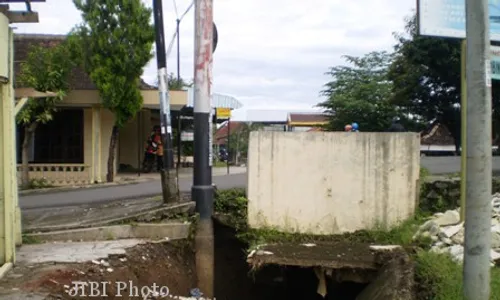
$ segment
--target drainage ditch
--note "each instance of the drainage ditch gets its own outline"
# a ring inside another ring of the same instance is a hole
[[[307,300],[321,299],[350,300],[413,300],[413,266],[404,252],[384,252],[370,256],[368,250],[343,248],[342,253],[349,253],[350,257],[337,259],[339,251],[336,244],[330,247],[321,246],[291,251],[292,255],[287,255],[293,247],[281,252],[282,248],[270,248],[274,255],[254,256],[251,262],[245,250],[249,247],[236,238],[233,229],[215,222],[215,294],[217,299],[228,300]],[[132,281],[134,286],[150,286],[154,283],[161,286],[167,286],[171,296],[187,296],[196,285],[194,254],[191,247],[185,241],[178,242],[145,244],[128,249],[126,254],[111,256],[103,261],[72,264],[56,264],[52,263],[33,266],[18,266],[5,278],[0,282],[0,300],[2,291],[9,292],[16,290],[28,293],[40,293],[52,295],[44,299],[81,299],[69,296],[65,291],[74,281],[98,282],[111,281],[106,295],[96,295],[93,299],[140,299],[126,290],[118,296],[116,288],[118,282],[127,282]],[[310,249],[322,248],[326,253],[323,257]]]
[[[351,300],[410,300],[414,298],[413,283],[413,266],[407,255],[402,251],[378,252],[373,254],[373,266],[363,268],[359,266],[369,266],[368,258],[362,259],[360,265],[356,266],[351,263],[331,262],[332,253],[328,253],[329,259],[322,261],[314,254],[310,254],[318,264],[313,267],[306,267],[307,263],[301,264],[300,257],[308,254],[296,252],[292,255],[293,260],[274,249],[281,259],[271,259],[274,255],[265,255],[258,264],[262,265],[256,271],[252,271],[245,252],[248,246],[235,238],[234,230],[226,226],[215,223],[215,235],[216,255],[215,259],[216,279],[215,291],[218,299],[259,300],[303,300],[320,299]],[[355,249],[350,250],[356,254]]]

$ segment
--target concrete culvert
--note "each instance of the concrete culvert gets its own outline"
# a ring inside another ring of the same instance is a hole
[[[337,242],[333,243],[320,243],[312,245],[297,245],[291,244],[269,245],[251,253],[248,259],[249,263],[258,268],[265,274],[267,265],[282,265],[283,288],[283,297],[273,299],[325,299],[348,300],[409,300],[414,299],[414,283],[413,264],[404,250],[398,246],[374,246],[359,244]]]

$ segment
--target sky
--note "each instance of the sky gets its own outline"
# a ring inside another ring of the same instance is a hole
[[[214,57],[213,82],[213,92],[234,96],[244,107],[234,112],[234,120],[245,120],[247,110],[273,109],[288,110],[310,110],[323,99],[320,95],[323,86],[330,78],[324,74],[332,66],[344,64],[343,55],[359,56],[372,51],[391,50],[395,42],[392,32],[402,32],[404,28],[404,18],[411,15],[416,5],[416,0],[358,0],[352,1],[327,0],[214,0],[214,21],[218,27],[219,41]],[[40,13],[40,22],[36,24],[15,24],[15,33],[65,34],[82,19],[71,0],[46,0],[46,3],[32,3],[32,9]],[[194,8],[181,21],[180,38],[181,76],[189,81],[193,78],[194,18]],[[175,30],[176,13],[173,0],[163,0],[165,33],[167,46]],[[156,79],[156,61],[154,57],[145,68],[143,76],[146,82],[154,83]],[[177,73],[176,45],[167,60],[167,71]],[[175,0],[179,15],[191,4],[191,0]],[[25,9],[24,4],[11,4],[11,9]],[[146,5],[151,6],[152,0],[147,0]]]

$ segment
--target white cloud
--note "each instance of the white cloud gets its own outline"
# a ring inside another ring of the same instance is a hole
[[[214,5],[214,19],[217,25],[219,34],[219,43],[214,58],[214,91],[236,96],[245,106],[241,114],[247,109],[261,108],[300,109],[310,108],[321,100],[319,94],[323,85],[329,79],[323,74],[331,66],[343,63],[341,55],[359,55],[376,50],[390,50],[394,42],[392,32],[402,32],[405,19],[415,7],[415,0],[360,0],[352,1],[330,0],[236,0],[215,0]],[[81,21],[79,14],[71,0],[47,0],[47,3],[32,3],[32,8],[40,13],[40,24],[16,24],[16,32],[31,33],[67,33],[73,26]],[[190,80],[193,76],[194,14],[193,8],[185,17],[181,24],[181,76]],[[172,0],[163,0],[166,39],[168,43],[174,31],[176,17]],[[144,78],[149,82],[154,82],[156,78],[156,61],[152,60],[145,69]],[[167,61],[169,72],[176,72],[176,46]],[[192,0],[176,0],[179,12],[183,12],[190,4]],[[12,7],[23,9],[23,4]],[[149,5],[152,1],[144,1]]]

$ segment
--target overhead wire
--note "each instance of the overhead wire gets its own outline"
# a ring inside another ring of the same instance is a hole
[[[173,0],[174,8],[177,18],[179,21],[179,23],[190,10],[193,6],[194,5],[194,1],[191,2],[191,3],[184,12],[179,19],[177,7],[176,0]],[[177,36],[177,32],[174,32],[166,52],[167,59],[168,58],[173,48],[174,43]]]

